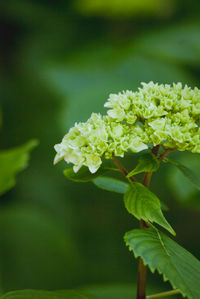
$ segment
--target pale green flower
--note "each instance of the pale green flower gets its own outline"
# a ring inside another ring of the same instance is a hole
[[[139,152],[148,148],[148,144],[158,145],[163,144],[171,148],[175,148],[181,151],[187,150],[196,153],[200,153],[200,90],[197,88],[192,89],[186,85],[183,87],[181,83],[170,85],[150,82],[148,83],[142,83],[142,87],[135,92],[131,91],[126,91],[116,94],[111,94],[104,106],[109,108],[106,116],[93,113],[89,119],[84,123],[75,124],[64,137],[60,144],[55,145],[56,152],[55,163],[63,159],[68,163],[74,164],[74,171],[77,172],[83,165],[88,167],[92,173],[96,172],[101,165],[103,158],[110,159],[114,156],[118,156],[123,157],[127,151]]]
[[[108,110],[108,114],[109,116],[117,121],[121,121],[125,119],[125,111],[121,108],[117,107],[112,110]]]
[[[199,140],[196,145],[192,144],[192,138],[197,134],[200,120],[200,90],[197,88],[192,89],[186,85],[183,87],[181,83],[171,85],[167,84],[166,85],[150,82],[148,83],[142,83],[142,88],[140,88],[135,92],[127,91],[123,92],[131,102],[129,109],[124,109],[124,112],[120,111],[120,116],[118,119],[116,113],[113,119],[118,122],[122,122],[122,114],[124,123],[131,124],[128,118],[130,112],[131,116],[135,122],[139,121],[144,126],[146,135],[145,143],[151,142],[155,145],[164,143],[171,147],[175,147],[179,150],[186,150],[198,152],[198,148]],[[115,100],[113,103],[109,97],[109,99],[105,106],[113,109],[108,112],[109,116],[112,118],[113,111],[119,107],[121,97],[121,93],[119,93],[117,102],[117,95],[115,95]]]

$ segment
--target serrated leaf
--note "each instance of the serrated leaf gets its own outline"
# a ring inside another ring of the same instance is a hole
[[[160,164],[156,157],[151,153],[147,153],[147,154],[140,156],[137,166],[127,175],[127,179],[128,178],[137,174],[144,172],[154,172],[158,170]]]
[[[16,181],[15,177],[17,173],[23,170],[27,167],[29,158],[30,151],[39,144],[37,140],[31,140],[24,144],[24,145],[7,150],[0,151],[0,195],[1,195],[10,189],[15,185]]]
[[[123,194],[125,193],[128,187],[128,184],[120,180],[109,177],[104,176],[100,176],[98,177],[92,181],[97,187],[104,190],[118,193]]]
[[[53,291],[33,290],[20,290],[18,291],[12,291],[0,296],[0,299],[47,299],[93,299],[98,298],[95,296],[86,294],[86,293],[71,290]]]
[[[125,236],[125,242],[129,249],[134,252],[135,258],[140,256],[143,260],[145,265],[148,265],[151,271],[153,272],[156,270],[161,274],[163,274],[164,281],[169,280],[171,284],[174,289],[179,289],[183,296],[186,296],[190,299],[196,299],[200,298],[200,262],[190,253],[166,235],[156,229],[150,228],[145,229],[136,229],[126,233]]]
[[[175,235],[175,232],[165,218],[162,212],[161,207],[160,201],[157,196],[144,186],[142,184],[133,182],[135,183],[130,184],[124,196],[124,198],[125,206],[128,212],[134,216],[139,220],[143,219],[144,220],[150,222],[154,222],[158,224],[167,230],[172,234]]]
[[[169,163],[177,167],[191,183],[199,190],[200,190],[200,178],[197,176],[196,175],[192,170],[180,163],[176,161],[171,160],[171,159],[166,158],[165,157],[164,162]]]
[[[87,182],[91,181],[100,176],[104,174],[109,171],[117,171],[118,173],[118,169],[117,168],[113,168],[105,166],[101,166],[101,167],[97,172],[92,174],[87,167],[83,166],[76,174],[73,169],[71,167],[64,170],[63,172],[66,178],[72,181],[77,182]]]

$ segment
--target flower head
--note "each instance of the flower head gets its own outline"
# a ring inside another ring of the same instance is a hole
[[[192,89],[186,85],[183,87],[181,83],[170,85],[166,85],[150,82],[147,84],[142,82],[142,87],[135,92],[127,91],[117,94],[111,94],[104,106],[110,108],[105,116],[93,113],[89,119],[84,123],[75,124],[64,137],[60,144],[55,145],[56,152],[55,163],[62,159],[69,163],[73,163],[75,173],[85,164],[93,174],[101,166],[102,158],[110,159],[114,156],[119,156],[123,157],[125,152],[129,151],[138,152],[148,148],[148,144],[158,145],[164,144],[170,148],[175,148],[181,151],[185,150],[193,152],[200,153],[200,90],[196,88]]]

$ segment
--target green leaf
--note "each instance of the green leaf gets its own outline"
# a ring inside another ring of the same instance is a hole
[[[85,293],[71,290],[53,291],[33,290],[20,290],[18,291],[12,291],[0,296],[0,299],[26,299],[93,299],[97,298],[96,299],[98,298],[92,295],[89,295]]]
[[[101,167],[96,173],[92,174],[87,167],[83,166],[76,174],[73,169],[74,168],[68,168],[63,171],[64,174],[66,178],[75,182],[88,182],[93,180],[99,176],[100,176],[109,171],[117,171],[118,173],[118,169],[105,166],[101,166]]]
[[[167,169],[166,176],[166,183],[167,183],[172,195],[173,199],[179,201],[184,208],[188,210],[199,211],[200,209],[200,190],[193,184],[191,182],[178,168],[172,165]],[[200,167],[200,161],[199,154],[196,154],[188,152],[182,152],[181,155],[177,155],[178,162],[184,164],[185,166],[190,168],[195,175],[195,176],[199,177],[200,173],[199,171]]]
[[[128,188],[125,194],[124,198],[125,206],[128,212],[134,216],[138,219],[142,219],[153,223],[154,222],[165,228],[167,230],[172,234],[175,235],[175,232],[165,218],[162,212],[161,207],[160,201],[157,197],[157,196],[144,186],[142,184],[133,182]]]
[[[137,284],[132,283],[128,284],[110,284],[106,283],[108,284],[91,285],[85,287],[82,289],[88,292],[88,293],[93,294],[97,296],[102,299],[134,299],[137,291]],[[146,288],[147,294],[154,294],[159,292],[166,291],[166,288],[165,283],[163,286],[159,284],[160,285],[156,286],[152,284],[148,284]],[[165,299],[168,298],[170,299],[172,297],[165,297]],[[175,295],[172,299],[177,298]]]
[[[125,193],[128,187],[128,184],[120,180],[109,177],[104,176],[100,176],[96,178],[92,181],[98,188],[99,188],[104,190],[118,193],[123,194]]]
[[[199,191],[200,189],[200,178],[197,176],[196,175],[192,170],[180,163],[167,158],[165,158],[164,161],[165,162],[169,163],[176,166],[184,175]]]
[[[101,6],[98,1],[88,0],[77,0],[75,7],[79,13],[85,16],[91,16],[95,17],[97,16],[105,18],[110,18],[112,15],[112,19],[119,18],[123,19],[130,18],[134,19],[136,17],[150,17],[148,18],[154,17],[155,19],[160,17],[160,15],[173,11],[174,6],[172,1],[168,1],[163,3],[162,1],[158,1],[152,2],[148,0],[141,1],[122,1],[116,2],[116,0],[110,0],[109,2],[105,0],[101,0]]]
[[[136,229],[126,233],[125,236],[125,241],[130,250],[134,252],[135,257],[142,257],[144,264],[149,266],[150,269],[153,273],[156,269],[160,274],[163,274],[164,281],[169,280],[171,284],[174,289],[179,289],[182,294],[190,299],[195,299],[200,298],[200,263],[195,257],[166,235],[156,229],[149,228],[147,229]]]
[[[181,65],[199,65],[200,60],[196,50],[199,49],[200,42],[197,36],[199,36],[200,25],[199,22],[187,22],[186,22],[167,27],[162,30],[154,30],[143,37],[139,40],[137,46],[138,50],[145,49],[146,54],[149,53],[150,57],[159,59],[163,62],[166,58],[168,63],[172,62],[177,63]]]
[[[127,176],[128,178],[134,175],[144,172],[154,172],[158,170],[160,164],[156,157],[152,153],[148,153],[144,155],[143,155],[140,157],[137,165]]]
[[[38,141],[36,140],[30,140],[30,141],[21,146],[13,148],[8,150],[0,151],[0,195],[1,195],[10,189],[14,186],[16,182],[15,177],[17,173],[23,170],[27,167],[29,158],[29,154],[32,149],[38,145]]]

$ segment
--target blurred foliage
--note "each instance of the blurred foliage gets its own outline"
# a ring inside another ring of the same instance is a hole
[[[98,299],[96,296],[85,294],[81,292],[70,290],[52,291],[54,292],[39,290],[21,290],[23,291],[18,291],[10,292],[1,296],[0,297],[2,299],[12,298],[29,299]]]
[[[83,289],[90,293],[97,296],[102,299],[131,299],[136,292],[136,285],[132,284],[120,284],[118,285],[113,284],[109,285],[87,286]],[[147,295],[151,295],[158,292],[159,291],[161,291],[161,289],[158,290],[156,287],[152,286],[148,286],[147,289]],[[175,299],[180,298],[182,298],[178,295],[176,295],[172,297]],[[164,298],[168,299],[172,298],[168,296]],[[162,289],[162,291],[166,291],[166,287],[165,289]]]
[[[185,177],[183,173],[179,171],[175,168],[174,167],[170,167],[169,172],[168,170],[167,180],[169,187],[173,193],[175,198],[180,201],[185,206],[195,210],[200,208],[200,191]],[[200,159],[198,155],[196,154],[190,155],[187,153],[185,153],[179,157],[179,161],[183,163],[187,166],[194,170],[194,174],[198,177],[200,177]]]
[[[0,212],[0,277],[2,291],[27,288],[40,288],[50,290],[71,288],[86,284],[121,283],[132,283],[136,277],[136,269],[137,263],[127,251],[123,242],[124,232],[138,225],[124,209],[121,195],[99,190],[91,183],[79,184],[69,182],[61,172],[67,165],[53,166],[54,152],[53,145],[61,140],[62,136],[74,122],[86,120],[92,112],[105,112],[102,107],[109,93],[137,88],[141,81],[154,81],[170,83],[180,81],[192,86],[199,85],[200,79],[200,29],[199,12],[200,4],[198,0],[166,1],[112,1],[98,1],[9,0],[0,2],[1,26],[0,84],[3,121],[0,141],[1,149],[17,146],[32,138],[40,139],[40,146],[33,152],[30,167],[19,175],[16,187],[1,197]],[[163,164],[153,178],[151,187],[171,210],[168,220],[176,230],[179,242],[199,258],[200,239],[192,237],[199,234],[199,192],[189,188],[181,173],[172,166]],[[199,157],[188,153],[171,153],[175,158],[195,171],[199,175]],[[127,157],[124,162],[128,169],[132,170],[136,165],[136,159],[134,155]],[[161,279],[149,274],[148,283],[162,285]]]
[[[33,290],[29,290],[15,291],[9,292],[1,296],[0,297],[2,299],[16,298],[17,297],[21,299],[121,299],[121,298],[125,299],[129,299],[133,298],[133,294],[137,291],[135,285],[131,285],[110,285],[88,286],[84,288],[84,291],[65,290],[49,291]],[[159,291],[155,287],[151,287],[146,291],[151,294]],[[174,296],[175,299],[181,297]],[[170,298],[172,297],[167,296],[166,299]]]
[[[118,18],[138,16],[142,17],[147,16],[168,16],[168,14],[171,14],[174,8],[174,0],[167,1],[161,0],[142,0],[144,1],[136,0],[124,0],[126,1],[114,0],[107,1],[105,0],[98,0],[94,1],[90,0],[76,0],[76,6],[78,10],[85,15],[100,15],[110,17],[120,17]]]
[[[76,121],[87,119],[89,114],[93,111],[98,112],[103,112],[103,105],[109,93],[129,89],[134,89],[139,85],[141,81],[147,82],[151,80],[160,82],[174,82],[181,81],[189,84],[193,86],[195,81],[190,72],[185,72],[185,64],[193,65],[199,58],[198,54],[199,40],[197,37],[200,31],[200,24],[187,23],[183,28],[179,25],[162,32],[150,32],[133,41],[118,45],[108,41],[105,45],[92,43],[89,50],[87,45],[81,52],[75,53],[66,58],[65,66],[60,63],[54,66],[49,62],[45,76],[52,88],[55,87],[56,92],[62,95],[68,95],[71,100],[68,104],[68,109],[63,109],[61,117],[63,125],[66,129],[66,120],[71,125]],[[166,55],[165,43],[169,49]],[[196,53],[196,60],[193,53]],[[180,37],[180,42],[176,37]],[[177,54],[181,51],[182,54]]]
[[[29,156],[29,151],[33,149],[38,143],[37,140],[32,140],[19,147],[10,149],[11,150],[0,151],[0,195],[1,195],[10,189],[14,186],[16,182],[15,179],[15,175],[22,170],[27,167]]]
[[[49,288],[51,283],[59,287],[65,281],[65,277],[68,273],[76,269],[78,253],[73,243],[62,229],[47,213],[43,212],[36,208],[25,207],[19,204],[9,208],[2,208],[0,215],[0,236],[1,247],[0,252],[1,274],[1,284],[6,289],[41,288]],[[73,263],[73,268],[68,266]],[[71,258],[74,262],[70,262]],[[57,275],[59,275],[59,279],[58,281]]]

